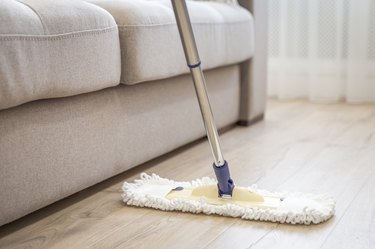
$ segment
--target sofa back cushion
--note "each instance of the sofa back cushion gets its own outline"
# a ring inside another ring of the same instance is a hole
[[[8,108],[34,100],[49,98],[69,96],[93,91],[119,84],[121,71],[120,50],[117,26],[112,16],[105,10],[95,5],[83,1],[71,0],[56,0],[52,1],[38,0],[0,0],[0,109]]]
[[[152,80],[156,80],[183,74],[189,72],[183,52],[175,19],[170,0],[86,0],[105,9],[113,15],[118,25],[119,29],[121,47],[122,69],[121,83],[129,85]],[[237,63],[250,58],[254,50],[254,25],[252,15],[245,9],[238,5],[215,2],[187,1],[188,6],[198,48],[204,70]]]

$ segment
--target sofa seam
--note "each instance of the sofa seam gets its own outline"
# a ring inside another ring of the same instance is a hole
[[[52,35],[37,35],[15,34],[0,34],[0,41],[9,41],[20,40],[41,41],[46,40],[50,41],[67,39],[72,38],[88,36],[93,35],[98,35],[100,34],[112,32],[112,31],[117,30],[117,24],[116,26],[112,26],[107,28],[99,29],[86,30],[67,33]]]
[[[222,22],[218,23],[212,22],[192,22],[192,25],[227,25],[238,24],[242,24],[251,22],[251,18],[247,20],[238,21],[232,22]],[[134,25],[118,24],[118,28],[121,29],[131,27],[145,27],[164,26],[172,26],[178,25],[174,22],[172,23],[154,24],[150,24]]]
[[[43,32],[43,34],[46,34],[46,27],[43,21],[41,16],[40,15],[33,7],[28,4],[25,3],[18,0],[15,1],[22,5],[26,6],[28,8],[33,12],[35,13],[39,20],[42,26]]]

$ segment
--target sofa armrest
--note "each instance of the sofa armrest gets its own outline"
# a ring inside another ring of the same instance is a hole
[[[239,125],[248,125],[262,119],[265,111],[267,95],[266,93],[267,73],[267,41],[268,25],[267,0],[239,0],[240,5],[249,10],[254,15],[255,35],[255,48],[254,55],[251,59],[246,61],[241,64],[241,95],[240,116]]]

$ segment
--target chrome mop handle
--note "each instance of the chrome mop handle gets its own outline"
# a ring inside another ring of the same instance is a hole
[[[222,153],[218,134],[211,108],[207,92],[204,76],[200,65],[201,65],[191,24],[185,0],[172,0],[172,3],[184,51],[188,67],[190,68],[199,104],[205,127],[211,150],[214,160],[214,164],[219,167],[224,166],[225,162]]]

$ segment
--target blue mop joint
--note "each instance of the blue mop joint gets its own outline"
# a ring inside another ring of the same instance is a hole
[[[221,197],[231,197],[233,192],[234,186],[235,186],[233,181],[230,177],[230,174],[228,164],[226,160],[223,166],[216,166],[214,162],[213,166],[214,170],[218,183],[217,185],[218,187],[218,195]]]

